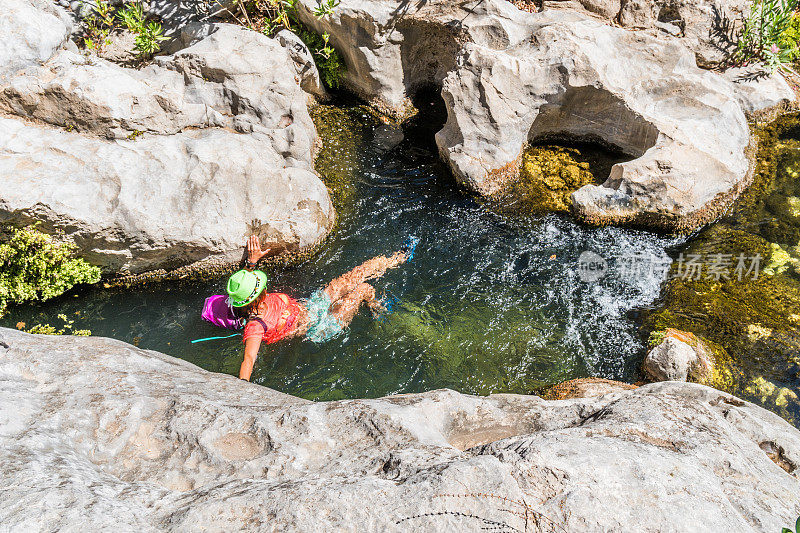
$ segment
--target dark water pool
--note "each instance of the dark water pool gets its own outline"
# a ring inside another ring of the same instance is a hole
[[[272,288],[300,297],[374,255],[392,252],[411,234],[421,239],[415,260],[374,283],[379,292],[396,301],[393,312],[377,322],[365,309],[358,315],[346,335],[320,346],[298,340],[261,349],[253,381],[285,392],[316,400],[367,397],[448,387],[468,393],[529,392],[548,384],[589,375],[633,381],[644,350],[634,310],[652,304],[659,296],[660,280],[655,276],[607,276],[595,282],[582,282],[577,271],[579,254],[590,249],[607,259],[612,266],[624,256],[647,255],[669,261],[664,250],[677,241],[648,233],[615,228],[587,229],[561,216],[530,217],[505,215],[484,205],[456,186],[436,156],[432,135],[437,126],[429,117],[413,121],[402,129],[381,122],[357,105],[319,109],[321,135],[328,141],[317,165],[334,191],[340,215],[338,227],[314,257],[296,266],[271,268]],[[165,284],[130,290],[91,289],[43,304],[13,309],[3,323],[59,323],[60,312],[96,335],[113,337],[186,359],[209,370],[236,374],[241,360],[241,342],[238,338],[190,345],[189,340],[223,333],[201,321],[199,312],[205,297],[223,290],[223,280]]]

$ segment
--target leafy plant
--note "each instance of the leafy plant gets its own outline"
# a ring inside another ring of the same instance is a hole
[[[652,331],[648,338],[648,346],[652,348],[658,346],[664,339],[666,335],[666,331],[662,330],[660,331]]]
[[[341,55],[331,46],[329,41],[330,37],[327,33],[321,35],[309,30],[303,25],[296,23],[292,29],[308,47],[312,52],[321,78],[325,85],[331,88],[338,88],[342,76],[345,68]]]
[[[100,268],[87,264],[83,259],[75,257],[76,245],[66,242],[61,242],[31,227],[10,230],[10,238],[4,243],[0,244],[0,316],[3,315],[9,303],[20,303],[31,300],[46,300],[60,295],[78,284],[90,284],[100,281]]]
[[[800,30],[800,17],[796,11],[787,27],[782,33],[779,40],[778,45],[781,49],[789,50],[789,60],[793,62],[800,59]]]
[[[86,48],[99,52],[102,48],[110,42],[108,36],[110,32],[114,27],[114,18],[109,1],[97,0],[91,7],[91,15],[85,19],[86,29],[86,35],[84,38],[84,44]]]
[[[789,39],[786,33],[792,26],[794,19],[794,12],[797,7],[798,0],[753,0],[750,15],[744,20],[738,36],[738,40],[736,56],[741,64],[746,64],[751,61],[763,61],[770,72],[786,67],[798,53],[796,40]]]
[[[124,26],[130,31],[135,34],[135,40],[134,49],[140,59],[148,59],[160,49],[160,42],[168,39],[163,34],[163,30],[160,24],[156,22],[146,20],[143,5],[139,2],[135,2],[130,4],[117,15]]]
[[[74,329],[74,320],[69,320],[65,314],[59,314],[58,317],[63,323],[62,329],[58,329],[50,324],[37,324],[26,330],[24,323],[18,324],[19,329],[32,334],[57,335],[91,336],[91,330],[83,329]]]
[[[323,2],[319,2],[317,6],[314,10],[315,17],[320,18],[332,14],[335,8],[340,4],[340,0],[326,0]]]
[[[795,529],[793,532],[791,529],[783,527],[781,533],[800,533],[800,518],[799,516],[795,524]]]

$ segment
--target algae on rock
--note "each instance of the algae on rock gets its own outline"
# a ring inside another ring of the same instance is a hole
[[[741,254],[755,259],[754,271],[744,276],[732,275],[718,279],[704,272],[696,278],[678,275],[677,264],[673,266],[672,275],[666,286],[662,306],[645,317],[645,327],[652,331],[673,328],[689,331],[719,345],[725,355],[717,376],[708,384],[734,394],[740,394],[777,412],[794,423],[800,422],[800,404],[795,395],[772,393],[787,387],[797,389],[800,384],[796,359],[800,349],[800,221],[797,200],[800,196],[800,141],[800,127],[796,116],[787,116],[757,131],[761,138],[758,156],[759,164],[754,185],[737,203],[731,213],[716,224],[704,230],[682,252],[684,257],[692,256],[709,259],[720,254],[734,260]]]
[[[519,176],[510,182],[509,186],[496,196],[496,200],[504,211],[540,214],[551,212],[568,213],[571,207],[571,194],[586,184],[600,184],[605,180],[614,164],[625,159],[621,154],[590,145],[568,146],[550,144],[533,146],[525,150]]]

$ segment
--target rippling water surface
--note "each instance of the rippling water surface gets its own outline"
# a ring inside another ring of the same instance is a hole
[[[375,282],[378,293],[396,300],[392,313],[377,321],[364,309],[344,336],[320,346],[300,340],[262,348],[254,375],[255,382],[310,399],[366,397],[447,387],[470,393],[530,392],[544,385],[589,375],[632,381],[643,352],[634,310],[654,303],[660,292],[659,279],[643,275],[622,278],[612,274],[590,284],[580,280],[576,265],[580,254],[589,249],[607,258],[612,269],[622,256],[649,255],[669,261],[664,249],[677,242],[653,234],[615,228],[593,229],[581,227],[565,217],[510,217],[481,204],[456,186],[446,169],[438,161],[432,137],[435,126],[429,119],[413,121],[402,130],[379,122],[360,106],[320,109],[325,119],[319,128],[327,143],[318,166],[334,190],[340,216],[337,229],[314,257],[299,265],[271,269],[273,289],[301,297],[372,256],[395,251],[409,234],[421,238],[415,260]],[[205,296],[223,291],[224,280],[157,285],[128,291],[92,289],[40,305],[15,309],[4,322],[57,323],[56,315],[62,312],[97,335],[113,337],[189,360],[209,370],[236,374],[241,360],[242,341],[236,338],[190,345],[190,339],[225,333],[202,322],[198,314]]]

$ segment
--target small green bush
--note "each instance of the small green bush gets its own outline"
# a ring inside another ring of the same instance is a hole
[[[142,2],[136,2],[128,4],[115,14],[108,0],[97,0],[90,5],[92,14],[85,19],[86,35],[83,42],[86,48],[100,53],[104,46],[108,45],[110,41],[109,34],[121,25],[135,35],[134,48],[137,58],[141,60],[150,59],[160,48],[160,43],[168,38],[163,35],[163,30],[159,22],[147,21]]]
[[[152,21],[147,22],[143,6],[140,2],[135,2],[127,5],[118,15],[121,22],[128,30],[135,34],[135,40],[134,49],[139,59],[150,59],[160,48],[160,42],[167,39],[163,34],[162,28],[160,24]]]
[[[796,12],[792,17],[791,21],[781,34],[777,45],[783,50],[787,50],[787,59],[792,62],[794,62],[800,59],[800,17]]]
[[[666,331],[662,330],[660,331],[652,331],[648,338],[648,346],[653,348],[659,345],[664,339],[666,335]]]
[[[86,28],[86,35],[84,38],[84,44],[87,49],[93,50],[99,53],[109,42],[108,35],[115,25],[113,13],[109,2],[105,0],[98,0],[91,6],[92,14],[84,20]]]
[[[328,88],[338,88],[342,76],[345,69],[342,57],[329,43],[329,35],[325,33],[321,35],[308,29],[298,21],[293,19],[292,31],[305,43],[313,55],[322,80]]]
[[[0,317],[4,314],[9,303],[20,303],[32,300],[46,300],[60,295],[78,284],[91,284],[100,281],[100,269],[87,263],[82,259],[74,256],[76,248],[72,243],[62,242],[31,227],[10,230],[10,237],[7,242],[0,244]]]
[[[738,35],[738,39],[736,56],[740,63],[746,64],[750,61],[763,61],[770,73],[785,67],[798,55],[797,40],[791,38],[790,33],[795,22],[794,14],[799,0],[753,0],[751,7],[751,11],[748,17],[744,20]]]

